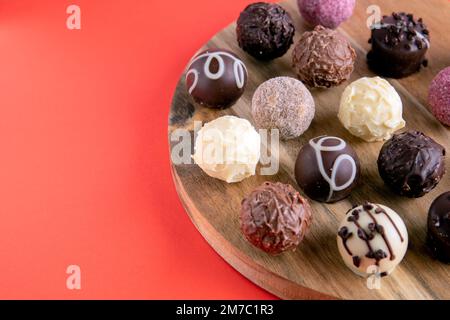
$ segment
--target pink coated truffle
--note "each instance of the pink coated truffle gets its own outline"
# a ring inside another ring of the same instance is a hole
[[[450,126],[450,67],[446,67],[438,73],[438,74],[433,80],[430,86],[428,99],[430,110],[439,121],[448,126]]]
[[[355,0],[297,0],[299,9],[301,14],[306,21],[314,26],[321,25],[328,28],[335,29],[352,15],[355,5]]]

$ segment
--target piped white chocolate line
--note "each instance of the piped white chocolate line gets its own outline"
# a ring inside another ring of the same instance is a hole
[[[339,191],[343,190],[347,188],[354,182],[356,175],[357,171],[356,162],[350,155],[346,154],[342,154],[338,156],[335,160],[331,169],[331,178],[327,173],[325,169],[321,152],[327,152],[340,151],[346,148],[346,142],[340,138],[336,137],[323,136],[315,143],[313,138],[308,142],[315,151],[316,158],[318,167],[321,174],[324,179],[329,185],[330,190],[328,195],[327,202],[331,200],[333,193]],[[345,183],[340,186],[337,185],[336,178],[337,173],[342,162],[348,160],[352,167],[352,171],[351,176]],[[323,146],[323,142],[330,139],[338,140],[339,144],[335,146]]]
[[[236,83],[237,88],[242,89],[245,83],[245,76],[248,72],[246,67],[242,61],[238,59],[234,56],[226,52],[222,51],[215,52],[207,52],[200,55],[194,58],[190,63],[188,69],[189,70],[186,74],[186,79],[191,73],[194,77],[193,82],[188,91],[190,95],[195,89],[198,83],[199,71],[195,69],[190,69],[194,62],[206,57],[207,58],[203,67],[203,71],[206,77],[212,80],[216,80],[221,78],[225,73],[226,69],[225,64],[223,57],[227,57],[233,60],[233,70],[234,76]],[[214,58],[217,61],[219,65],[217,72],[211,73],[210,66]]]

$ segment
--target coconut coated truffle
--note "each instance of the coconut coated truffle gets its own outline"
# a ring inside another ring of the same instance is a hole
[[[252,115],[258,128],[267,129],[279,129],[281,138],[285,140],[297,137],[301,135],[307,130],[311,123],[315,113],[315,106],[313,98],[311,94],[301,81],[290,77],[277,77],[269,80],[260,85],[255,92],[252,101]]]

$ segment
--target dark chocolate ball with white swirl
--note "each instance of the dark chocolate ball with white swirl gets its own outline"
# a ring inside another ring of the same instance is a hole
[[[378,168],[380,176],[384,181],[396,194],[412,198],[420,197],[431,191],[439,182],[445,173],[445,148],[421,132],[415,131],[406,131],[406,132],[395,135],[383,145],[378,158]]]
[[[425,58],[426,51],[430,48],[430,35],[428,30],[421,18],[415,20],[412,14],[402,13],[393,13],[389,16],[384,16],[379,23],[376,23],[371,26],[371,37],[368,41],[373,45],[367,56],[368,65],[372,70],[385,77],[402,78],[418,71],[422,65],[426,67],[427,61]]]
[[[339,137],[327,136],[322,136],[312,139],[302,147],[298,155],[295,166],[295,176],[298,184],[307,196],[317,201],[329,203],[335,202],[343,199],[348,196],[358,183],[360,176],[360,164],[358,156],[350,145],[345,141]]]
[[[447,191],[436,198],[433,202],[429,210],[428,217],[428,229],[427,244],[433,256],[443,262],[450,264],[450,191]]]
[[[241,13],[237,21],[236,33],[239,46],[245,51],[257,59],[262,60],[271,60],[283,56],[288,50],[293,43],[293,39],[295,32],[295,28],[292,20],[290,16],[280,5],[262,2],[258,2],[249,5]]]
[[[248,241],[256,247],[270,254],[275,255],[290,249],[295,249],[304,237],[311,223],[311,210],[307,200],[302,197],[291,185],[280,183],[265,182],[250,193],[242,202],[240,216],[241,230]]]
[[[206,107],[217,109],[224,109],[230,107],[241,97],[244,92],[248,77],[246,65],[233,53],[229,51],[220,49],[209,49],[195,56],[188,65],[186,76],[186,86],[188,92],[195,102]]]
[[[377,274],[381,276],[389,275],[402,260],[407,250],[408,244],[408,235],[406,227],[400,216],[393,210],[383,205],[366,202],[362,205],[355,207],[348,211],[338,230],[337,242],[339,251],[345,264],[354,272],[359,275],[364,277],[373,274]]]

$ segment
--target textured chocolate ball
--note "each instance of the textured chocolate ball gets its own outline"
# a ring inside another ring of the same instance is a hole
[[[243,200],[240,215],[241,230],[248,241],[260,249],[268,253],[275,255],[280,253],[289,249],[295,249],[304,237],[311,223],[312,218],[311,214],[311,210],[307,200],[301,197],[300,195],[291,185],[279,183],[266,182],[258,187],[247,197]]]
[[[360,165],[358,156],[352,148],[341,138],[330,136],[321,136],[310,140],[307,144],[302,147],[298,155],[295,166],[295,176],[298,184],[303,191],[311,198],[317,201],[331,203],[341,200],[348,196],[358,183],[360,176]]]
[[[217,109],[222,109],[230,107],[243,95],[247,81],[247,69],[243,62],[233,53],[229,51],[220,49],[209,49],[200,53],[193,58],[188,66],[186,76],[186,85],[188,92],[195,102],[206,107]]]
[[[240,47],[249,54],[258,59],[263,60],[271,60],[283,56],[288,50],[292,44],[295,32],[295,28],[292,20],[290,16],[280,5],[261,2],[257,2],[246,7],[237,20],[237,26],[236,30],[237,38]]]
[[[310,125],[315,113],[315,104],[312,96],[308,89],[299,80],[289,77],[277,77],[266,81],[258,87],[254,94],[252,101],[252,115],[258,128],[267,129],[278,129],[280,133],[280,137],[285,140],[297,137],[304,133]]]
[[[371,37],[368,41],[373,45],[367,56],[368,65],[374,71],[380,75],[387,77],[400,78],[410,75],[418,71],[422,65],[427,66],[427,61],[425,58],[425,54],[430,45],[430,39],[429,32],[426,26],[420,17],[416,22],[412,14],[400,13],[393,13],[392,15],[383,17],[381,21],[371,26]]]
[[[299,10],[303,18],[310,24],[314,26],[319,25],[329,28],[335,29],[352,15],[355,5],[356,0],[297,0]]]
[[[378,169],[381,177],[388,186],[396,193],[402,196],[413,198],[420,197],[431,191],[439,182],[445,173],[445,163],[444,161],[445,151],[444,147],[434,141],[434,140],[422,133],[417,131],[409,131],[395,135],[383,145],[378,158]]]
[[[449,191],[442,194],[433,201],[428,214],[428,229],[427,244],[433,256],[443,262],[450,263],[450,191]]]
[[[450,126],[450,67],[446,67],[445,69],[441,70],[437,76],[433,80],[430,86],[428,99],[429,107],[433,114],[439,121],[445,125]]]
[[[327,88],[339,85],[348,79],[353,71],[356,54],[354,50],[344,36],[337,31],[325,28],[319,25],[315,27],[313,31],[308,31],[302,34],[294,48],[292,59],[294,69],[299,79],[307,85],[311,87],[322,87]]]

